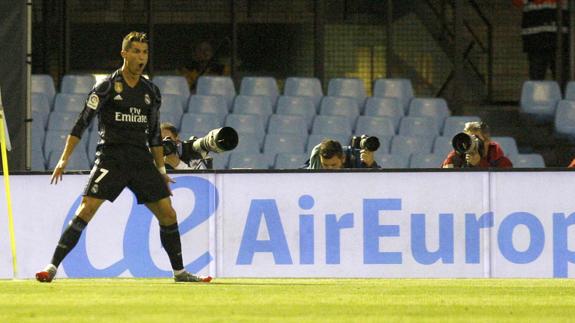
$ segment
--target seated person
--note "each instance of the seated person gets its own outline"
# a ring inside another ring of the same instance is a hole
[[[192,61],[187,64],[180,69],[180,73],[185,77],[189,85],[191,93],[195,93],[197,82],[197,80],[200,76],[207,75],[217,76],[230,75],[230,71],[224,64],[220,64],[216,59],[213,49],[210,43],[206,41],[203,41],[195,47]]]
[[[513,167],[512,162],[505,156],[503,151],[499,144],[490,140],[490,131],[488,125],[483,122],[467,122],[462,133],[469,135],[473,140],[477,140],[477,149],[473,149],[465,153],[452,150],[447,156],[442,165],[443,168],[458,168],[469,167],[492,168],[509,168]]]
[[[355,168],[380,168],[374,159],[374,152],[366,149],[361,149],[353,148],[349,146],[344,147],[337,141],[328,139],[315,146],[312,150],[310,158],[306,163],[306,169],[332,169]]]
[[[174,125],[168,122],[164,122],[160,124],[161,131],[161,135],[164,141],[164,160],[166,169],[179,170],[190,170],[207,169],[206,161],[202,159],[193,159],[187,162],[180,158],[180,151],[182,142],[179,137],[177,129]],[[172,142],[174,147],[169,149],[168,150],[165,143],[166,139]]]

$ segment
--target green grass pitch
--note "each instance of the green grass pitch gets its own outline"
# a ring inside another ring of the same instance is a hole
[[[216,279],[210,284],[173,283],[170,279],[120,279],[59,279],[50,284],[43,284],[30,280],[0,280],[0,322],[197,322],[201,321],[232,322],[267,322],[271,321],[312,322],[340,321],[357,322],[575,322],[575,280],[563,279],[331,279]]]

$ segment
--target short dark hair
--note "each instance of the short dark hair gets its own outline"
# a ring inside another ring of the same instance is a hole
[[[319,154],[322,158],[326,159],[330,159],[336,156],[340,157],[343,156],[343,150],[341,145],[338,141],[329,139],[326,139],[320,143],[319,150]]]
[[[122,50],[127,50],[132,47],[131,46],[133,42],[149,43],[148,42],[147,34],[143,32],[132,31],[124,37],[122,44]]]
[[[168,122],[162,122],[160,125],[160,129],[162,130],[164,129],[169,131],[173,133],[174,135],[178,136],[178,134],[179,134],[177,129],[172,123]]]

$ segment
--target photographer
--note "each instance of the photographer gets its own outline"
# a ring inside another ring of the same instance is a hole
[[[490,140],[490,131],[488,125],[483,122],[467,122],[462,133],[457,134],[452,141],[454,148],[447,156],[442,165],[443,168],[462,168],[469,167],[492,168],[510,168],[513,166],[511,161],[505,155],[499,144]]]
[[[379,147],[379,140],[375,137],[369,137],[365,136],[359,137],[355,137],[350,146],[344,147],[337,141],[326,139],[314,147],[305,168],[310,169],[332,169],[355,168],[380,168],[374,159],[374,153]]]
[[[201,159],[193,159],[188,162],[186,162],[180,158],[179,148],[182,142],[179,137],[177,129],[174,125],[168,122],[164,122],[160,125],[164,146],[164,161],[167,169],[178,170],[189,170],[208,169],[205,160]]]

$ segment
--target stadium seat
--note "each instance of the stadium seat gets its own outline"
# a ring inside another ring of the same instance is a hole
[[[565,96],[565,100],[575,101],[575,81],[569,81],[566,87]]]
[[[50,130],[46,132],[44,146],[44,156],[46,156],[48,161],[50,161],[50,154],[56,154],[58,159],[59,158],[65,146],[67,136],[69,135],[69,131],[55,130]],[[89,136],[84,135],[76,146],[74,150],[73,155],[77,154],[86,154],[86,150]],[[52,164],[48,164],[49,167]]]
[[[307,139],[307,135],[289,134],[268,134],[265,138],[263,149],[264,154],[268,165],[273,165],[275,158],[278,153],[305,153],[305,147]]]
[[[90,162],[84,150],[75,150],[69,159],[65,170],[90,170],[91,166],[90,167]],[[53,170],[59,161],[61,153],[62,152],[52,151],[49,155],[48,163],[47,168],[49,170]]]
[[[274,114],[270,116],[267,134],[268,133],[287,133],[303,135],[307,136],[308,132],[308,128],[306,120],[304,116],[298,115],[284,115]]]
[[[271,98],[267,96],[251,95],[243,95],[241,94],[236,97],[233,104],[233,114],[252,114],[260,116],[264,122],[264,126],[266,126],[270,115],[273,114],[273,108]]]
[[[64,75],[61,86],[61,93],[80,94],[87,95],[91,91],[95,84],[96,80],[94,76],[90,74],[83,74],[81,75]]]
[[[280,96],[277,104],[276,113],[280,115],[300,115],[305,117],[308,128],[310,131],[315,117],[317,109],[314,105],[314,103],[311,99],[307,97],[287,96]]]
[[[396,133],[398,132],[400,120],[404,115],[404,111],[398,99],[394,98],[369,97],[366,102],[365,110],[364,111],[364,115],[368,116],[385,117],[392,118],[394,127]]]
[[[36,111],[41,112],[47,115],[50,113],[51,109],[51,103],[50,99],[47,94],[39,93],[31,93],[31,105],[32,111]]]
[[[480,122],[481,118],[477,116],[451,116],[446,118],[444,124],[442,134],[443,136],[451,138],[457,134],[463,131],[465,126],[465,123],[470,122]]]
[[[386,154],[376,155],[376,161],[381,168],[386,169],[401,169],[408,168],[409,162],[409,156],[400,155]]]
[[[180,133],[185,133],[189,136],[185,137],[180,137],[181,140],[187,140],[191,134],[192,135],[198,137],[203,137],[210,131],[217,128],[220,128],[222,125],[217,115],[211,114],[205,114],[187,113],[182,116],[181,122]]]
[[[46,163],[44,157],[40,152],[32,151],[31,156],[31,170],[34,171],[45,171],[46,169]]]
[[[352,134],[352,128],[347,117],[341,116],[326,116],[320,115],[315,117],[312,127],[312,133],[333,134],[342,134],[348,136]]]
[[[51,76],[46,74],[35,74],[31,76],[31,93],[38,93],[46,95],[48,99],[50,106],[53,102],[54,97],[56,93],[54,82]]]
[[[43,128],[31,126],[31,151],[33,152],[37,151],[43,154],[43,147],[45,139],[45,131]]]
[[[356,78],[334,78],[329,81],[328,86],[328,96],[345,97],[349,97],[354,99],[357,103],[358,108],[362,111],[365,104],[365,100],[367,96],[364,85],[363,80]]]
[[[182,114],[180,113],[174,112],[170,112],[164,111],[166,112],[160,112],[160,122],[168,122],[175,126],[175,127],[179,129],[181,124]]]
[[[265,96],[269,97],[273,106],[275,106],[279,93],[278,86],[275,78],[271,77],[243,77],[240,86],[240,95],[259,96]]]
[[[40,128],[45,131],[47,124],[49,116],[49,115],[46,114],[38,111],[32,111],[32,127],[35,128]]]
[[[539,154],[515,154],[511,155],[507,155],[512,162],[514,168],[545,168],[545,163],[543,157]]]
[[[260,146],[262,146],[265,134],[265,129],[264,124],[262,118],[256,115],[244,114],[229,114],[226,118],[224,125],[234,128],[238,133],[240,137],[240,141],[243,135],[247,134],[251,134],[255,135],[259,138]]]
[[[266,160],[263,154],[259,153],[241,152],[232,152],[230,155],[228,169],[269,169],[269,165]]]
[[[160,113],[168,112],[169,113],[175,113],[181,115],[184,113],[184,107],[185,105],[183,104],[180,96],[173,94],[162,94],[162,100],[161,104]]]
[[[198,78],[197,89],[197,94],[204,95],[208,95],[221,96],[225,98],[228,109],[228,111],[231,111],[233,101],[236,95],[236,92],[234,84],[231,78],[226,76],[202,76]]]
[[[323,92],[320,80],[316,78],[294,77],[287,77],[284,87],[284,95],[287,96],[305,97],[311,100],[315,108],[316,114],[319,110],[320,102],[323,96]]]
[[[516,140],[512,137],[497,136],[491,138],[491,141],[497,142],[501,147],[502,148],[505,155],[508,156],[515,154],[518,154],[518,148],[516,142]]]
[[[87,154],[89,158],[90,159],[94,158],[98,143],[99,139],[100,139],[98,131],[95,129],[91,129],[93,130],[88,133],[84,134],[84,136],[87,136],[88,143],[87,150]]]
[[[62,93],[58,93],[55,98],[54,107],[54,111],[59,112],[70,112],[78,114],[83,110],[86,100],[87,95],[83,94],[76,94]]]
[[[406,116],[401,119],[399,130],[399,135],[414,136],[422,136],[431,137],[433,140],[439,133],[438,129],[436,125],[436,121],[432,118],[424,117],[414,117]]]
[[[70,131],[73,127],[78,117],[78,113],[68,112],[60,112],[54,111],[50,113],[48,121],[48,125],[47,130],[63,130]]]
[[[163,102],[165,96],[168,95],[178,98],[181,107],[183,108],[186,104],[190,95],[189,86],[186,79],[182,76],[172,75],[161,75],[153,77],[152,82],[159,88]],[[162,107],[164,105],[162,101]]]
[[[428,117],[433,118],[436,122],[437,129],[438,133],[442,130],[445,118],[449,117],[451,113],[449,109],[445,100],[441,98],[415,98],[411,100],[408,112],[408,116],[421,117]]]
[[[192,95],[189,100],[186,111],[188,113],[214,114],[218,115],[221,123],[225,122],[225,118],[229,111],[227,105],[225,98],[222,96],[196,95]]]
[[[327,96],[322,99],[321,104],[320,111],[320,115],[327,116],[343,116],[347,118],[351,128],[353,129],[355,127],[356,119],[360,114],[360,110],[357,101],[352,98],[331,96]]]
[[[424,153],[426,154],[431,153],[432,144],[434,138],[422,136],[409,136],[399,135],[393,137],[391,143],[390,153],[394,155],[401,155],[407,158],[414,153]]]
[[[304,153],[303,154],[285,153],[278,153],[275,161],[273,169],[279,170],[280,169],[298,169],[302,168],[309,157],[309,155]]]
[[[439,136],[435,138],[433,145],[433,153],[437,155],[445,157],[453,150],[452,141],[453,136],[449,137],[445,136]]]
[[[524,113],[531,116],[536,120],[543,121],[552,120],[555,114],[556,106],[559,100],[561,100],[561,92],[558,83],[554,81],[527,81],[523,83],[520,104],[520,112]]]
[[[445,156],[441,156],[437,154],[416,153],[411,155],[410,159],[409,168],[441,168],[443,160],[444,160]]]
[[[257,153],[261,152],[261,138],[254,134],[241,134],[239,137],[238,144],[234,150],[232,151],[237,152],[250,152]]]
[[[224,152],[226,153],[212,154],[210,155],[212,159],[213,163],[213,169],[221,170],[223,169],[227,169],[231,152]]]
[[[381,135],[383,136],[377,136],[377,139],[378,137],[380,144],[380,148],[374,153],[377,155],[387,154],[390,152],[391,142],[393,136],[385,136]]]
[[[350,141],[350,135],[346,134],[331,134],[315,133],[308,136],[306,147],[306,151],[309,155],[313,148],[324,140],[329,139],[335,140],[341,143],[342,147],[343,146],[349,145]]]
[[[567,100],[561,100],[558,104],[557,109],[554,120],[555,132],[559,135],[575,141],[575,101]]]
[[[359,136],[365,134],[378,137],[385,136],[391,136],[395,135],[395,129],[391,118],[382,117],[366,116],[360,116],[357,120],[355,128],[355,134]]]
[[[374,85],[373,96],[376,97],[389,97],[398,99],[401,107],[402,107],[405,115],[407,111],[411,100],[414,96],[413,88],[410,79],[377,79]]]

